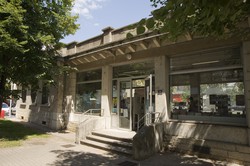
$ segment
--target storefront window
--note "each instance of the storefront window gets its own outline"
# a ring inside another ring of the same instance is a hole
[[[117,114],[117,110],[118,96],[118,92],[117,88],[118,90],[117,80],[113,80],[112,91],[112,102],[113,106],[112,109],[112,113],[113,113]]]
[[[91,71],[79,73],[77,75],[76,95],[76,112],[84,112],[90,109],[100,109],[101,107],[101,70],[94,70],[96,71]]]
[[[121,78],[130,77],[143,76],[147,76],[151,74],[154,74],[154,63],[150,62],[140,62],[142,63],[137,63],[125,65],[119,66],[113,68],[113,78]]]
[[[186,67],[190,66],[191,69],[194,63],[179,61],[184,58],[181,56],[178,63],[178,57],[172,59],[172,63],[170,63],[171,69],[176,69],[171,71],[170,80],[171,85],[170,88],[170,94],[171,104],[172,118],[176,119],[210,121],[222,122],[245,123],[245,121],[241,119],[246,117],[244,98],[243,69],[239,66],[235,66],[235,64],[240,65],[240,51],[237,57],[235,51],[240,49],[234,49],[230,51],[219,51],[224,54],[215,53],[214,59],[210,57],[209,63],[206,63],[201,55],[191,55],[199,59],[199,61],[192,59],[187,61],[197,61],[195,66],[198,70],[190,70]],[[186,66],[184,71],[182,70],[177,70],[177,67]],[[231,63],[224,63],[224,66],[220,66],[222,61]],[[222,57],[229,57],[225,61]],[[186,55],[186,59],[191,58]],[[213,55],[211,52],[209,55]],[[209,59],[206,56],[205,59]],[[196,67],[199,64],[199,68]]]

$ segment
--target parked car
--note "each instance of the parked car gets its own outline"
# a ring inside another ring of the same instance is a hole
[[[9,111],[10,107],[5,103],[3,101],[2,105],[2,109],[5,113],[5,117],[7,115],[9,115]]]

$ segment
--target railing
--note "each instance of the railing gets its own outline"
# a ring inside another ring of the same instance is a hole
[[[83,115],[88,115],[86,114],[91,115],[95,115],[102,116],[103,114],[103,109],[90,109],[88,110],[84,112],[83,111]]]
[[[86,118],[86,115],[103,116],[103,109],[90,109],[82,113],[80,118],[79,123],[81,123],[87,120],[89,118]]]
[[[103,116],[103,109],[90,109],[82,113],[80,118],[76,130],[76,135],[75,140],[77,144],[79,144],[81,139],[85,139],[87,135],[91,133],[91,131],[95,129],[97,125],[96,125],[98,120],[99,123],[100,119],[97,119],[96,116]],[[92,116],[86,116],[88,115],[94,115]]]
[[[148,125],[146,126],[153,124],[157,122],[159,122],[159,121],[161,114],[160,112],[150,112],[152,113],[147,113],[137,121],[137,130],[138,132],[141,128],[142,127],[145,125]]]

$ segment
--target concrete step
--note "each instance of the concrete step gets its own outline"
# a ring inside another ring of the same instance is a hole
[[[85,140],[80,140],[81,144],[87,145],[93,147],[115,152],[124,154],[128,155],[132,155],[132,139],[135,133],[134,132],[130,132],[118,130],[114,130],[110,129],[111,130],[106,130],[92,131],[92,133],[91,134],[87,136]]]
[[[90,135],[86,137],[88,138],[86,139],[99,142],[108,144],[116,146],[124,147],[125,148],[132,149],[132,142],[130,142],[119,140],[112,138],[105,137],[96,135]]]
[[[97,148],[105,150],[114,152],[119,153],[121,153],[127,155],[132,155],[132,150],[130,149],[118,146],[116,146],[109,144],[95,141],[87,139],[86,140],[82,140],[80,141],[81,143],[82,144]]]
[[[94,135],[98,136],[112,139],[121,141],[125,142],[132,143],[132,138],[126,138],[124,134],[127,134],[125,133],[111,133],[107,132],[107,133],[99,131],[94,131],[93,130],[92,135]]]

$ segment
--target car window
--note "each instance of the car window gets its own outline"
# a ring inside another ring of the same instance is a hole
[[[6,103],[2,103],[2,108],[8,108],[8,105]]]

